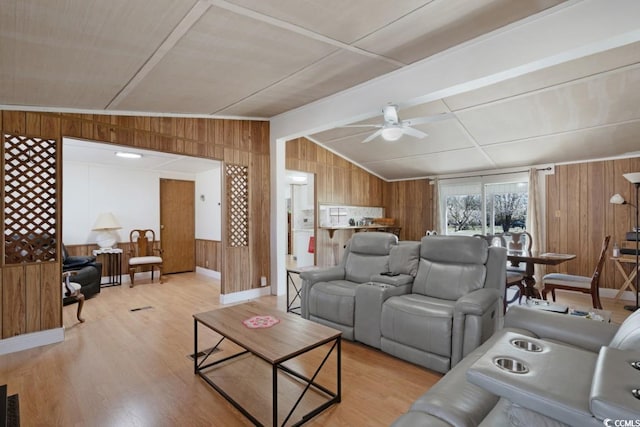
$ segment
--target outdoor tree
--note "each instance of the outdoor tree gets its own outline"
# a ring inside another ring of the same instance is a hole
[[[466,195],[464,196],[453,196],[447,197],[447,221],[448,225],[453,226],[455,232],[468,229],[473,225],[479,225],[481,216],[481,203],[479,195]]]
[[[495,219],[496,224],[500,224],[504,232],[508,232],[514,220],[523,220],[526,216],[526,210],[528,197],[527,193],[515,193],[493,194],[493,203]]]

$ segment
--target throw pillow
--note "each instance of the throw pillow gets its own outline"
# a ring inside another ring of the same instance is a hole
[[[416,242],[402,243],[391,248],[389,255],[389,270],[394,273],[403,274],[408,274],[415,277],[417,273],[419,261],[420,244]]]

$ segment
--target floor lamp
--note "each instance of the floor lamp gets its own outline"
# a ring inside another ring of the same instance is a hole
[[[636,215],[635,226],[635,238],[636,246],[635,250],[636,262],[634,267],[636,272],[635,278],[636,298],[635,305],[631,306],[632,305],[623,306],[627,310],[634,311],[640,307],[639,300],[639,294],[640,290],[639,283],[640,274],[638,272],[638,267],[640,264],[640,254],[639,229],[640,225],[639,208],[640,173],[640,172],[631,173],[623,174],[624,178],[635,185],[636,193],[636,201],[635,206],[625,201],[623,197],[619,194],[614,195],[610,200],[611,203],[618,204],[628,204],[634,207]]]

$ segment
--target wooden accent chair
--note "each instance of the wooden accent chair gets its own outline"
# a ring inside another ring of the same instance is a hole
[[[565,274],[557,273],[552,273],[548,274],[543,277],[543,283],[542,298],[546,299],[547,292],[551,291],[552,299],[555,303],[556,299],[555,292],[556,289],[579,292],[591,295],[593,308],[602,309],[602,305],[599,296],[599,282],[602,270],[606,259],[606,255],[611,236],[606,236],[603,241],[601,252],[593,275],[589,277]]]
[[[85,321],[81,316],[81,312],[83,308],[85,297],[81,291],[81,285],[70,280],[71,276],[77,275],[79,271],[67,271],[62,273],[62,298],[72,298],[76,299],[78,303],[77,318],[80,323]]]
[[[163,263],[162,254],[162,249],[156,247],[156,243],[155,232],[150,229],[135,229],[130,232],[130,249],[128,265],[129,265],[129,273],[131,281],[131,287],[134,287],[134,276],[137,269],[141,267],[151,267],[151,279],[153,282],[154,274],[154,269],[157,268],[159,273],[159,283],[162,283],[162,267]]]
[[[510,271],[507,267],[504,301],[504,312],[506,312],[507,306],[512,303],[517,299],[520,300],[522,296],[525,292],[525,288],[523,282],[524,276],[522,273],[515,271]],[[490,246],[494,246],[507,247],[507,242],[502,234],[488,234],[486,235],[476,234],[475,237],[479,237],[484,239],[488,242]],[[507,289],[513,286],[518,286],[518,291],[516,294],[511,300],[507,300]]]

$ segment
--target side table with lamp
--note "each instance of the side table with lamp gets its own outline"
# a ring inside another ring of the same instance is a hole
[[[96,242],[100,249],[93,250],[93,256],[104,255],[107,259],[106,265],[108,281],[101,284],[101,288],[110,286],[121,285],[122,281],[122,256],[123,250],[115,247],[117,239],[113,231],[117,230],[122,228],[114,216],[110,211],[105,213],[100,213],[92,229],[93,231],[97,231]]]
[[[635,208],[635,226],[634,230],[635,234],[635,264],[634,268],[636,273],[635,276],[635,292],[636,300],[635,305],[628,305],[624,307],[626,310],[635,311],[640,307],[639,298],[639,275],[637,273],[638,268],[640,268],[640,252],[639,229],[640,225],[639,204],[640,176],[640,172],[631,173],[623,174],[624,178],[626,179],[635,186],[636,194],[636,201],[635,205],[627,202],[620,194],[616,194],[610,198],[610,203],[617,204],[626,204]]]

